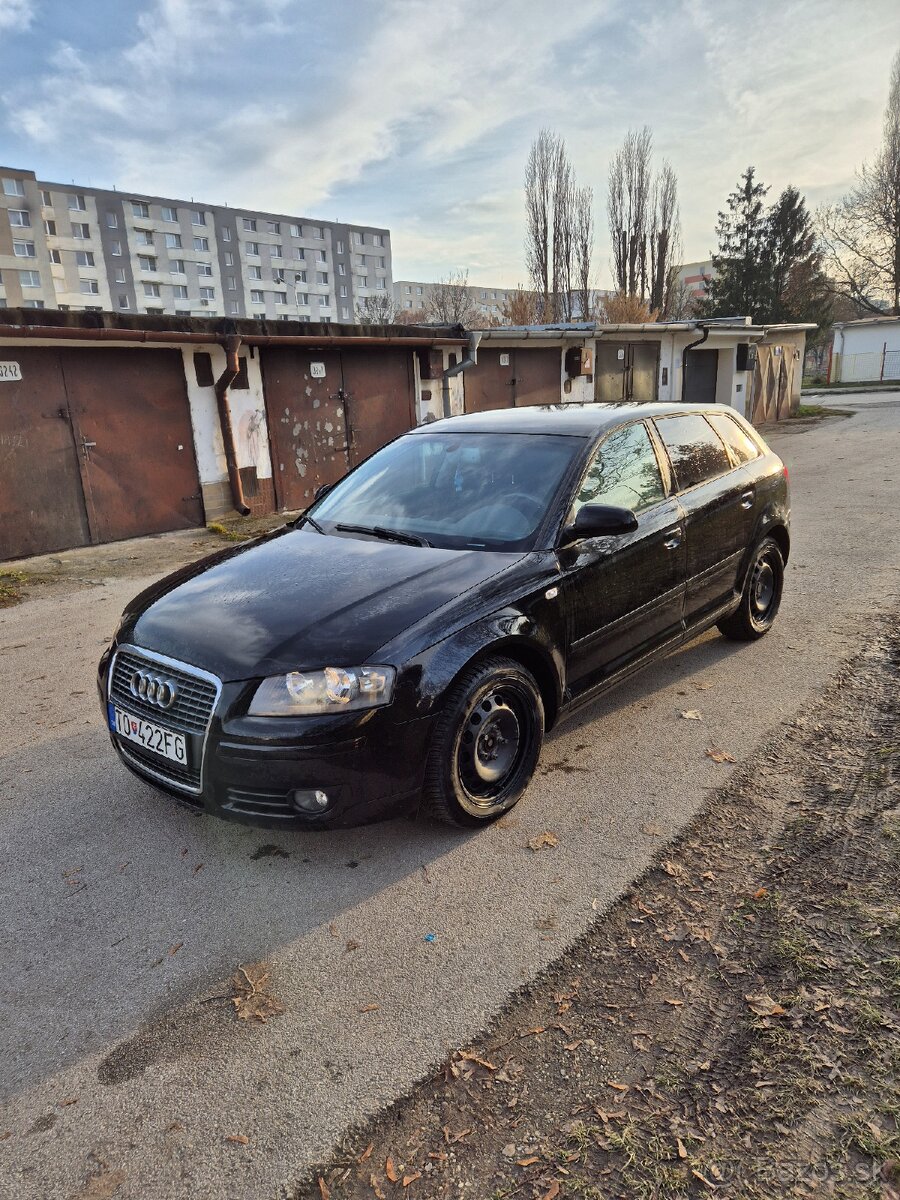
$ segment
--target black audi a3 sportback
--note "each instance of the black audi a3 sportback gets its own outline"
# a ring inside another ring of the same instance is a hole
[[[323,494],[296,523],[182,569],[132,601],[100,666],[99,687],[113,745],[134,773],[195,807],[247,823],[294,828],[359,823],[416,804],[451,823],[474,827],[494,820],[519,800],[537,764],[544,733],[560,718],[646,663],[716,623],[726,637],[750,641],[768,632],[778,611],[789,548],[787,469],[751,427],[729,407],[571,405],[502,410],[463,416],[419,427],[384,447]]]

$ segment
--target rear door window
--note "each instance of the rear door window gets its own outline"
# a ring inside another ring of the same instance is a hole
[[[657,419],[655,424],[667,450],[671,462],[678,491],[683,491],[723,474],[732,468],[723,443],[704,417],[699,412]]]
[[[715,430],[726,443],[732,452],[733,457],[738,464],[743,464],[752,460],[759,456],[761,452],[755,443],[733,418],[729,415],[723,414],[709,414],[707,418]]]
[[[601,504],[622,507],[637,513],[663,500],[665,493],[655,452],[646,428],[641,422],[612,433],[600,446],[592,459],[573,503],[569,518],[572,521],[584,504]]]

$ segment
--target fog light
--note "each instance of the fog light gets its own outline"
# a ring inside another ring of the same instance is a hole
[[[329,801],[327,794],[320,790],[295,790],[293,794],[293,801],[296,808],[304,812],[313,814],[322,812],[328,807]]]

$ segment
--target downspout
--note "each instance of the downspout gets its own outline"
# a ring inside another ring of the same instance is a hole
[[[468,338],[468,347],[466,356],[461,362],[450,367],[442,373],[442,416],[447,417],[451,416],[450,397],[450,378],[462,373],[470,367],[477,364],[477,350],[483,334],[479,331],[471,331]]]
[[[239,372],[240,367],[238,353],[242,338],[236,334],[225,338],[226,367],[215,383],[215,393],[232,497],[235,509],[242,516],[250,515],[251,510],[245,501],[237,459],[228,396],[228,390]]]
[[[708,326],[702,326],[703,332],[699,338],[685,346],[682,352],[681,360],[682,366],[682,373],[680,397],[680,402],[684,403],[687,363],[687,352],[692,349],[702,344],[707,340],[710,331]]]

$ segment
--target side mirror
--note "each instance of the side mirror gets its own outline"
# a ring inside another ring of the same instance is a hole
[[[598,504],[586,504],[580,508],[573,523],[565,527],[561,536],[560,545],[566,545],[585,539],[594,537],[619,535],[633,531],[638,528],[637,518],[631,510],[621,507]]]
[[[314,502],[318,501],[328,493],[335,485],[326,483],[319,486],[314,493]]]

